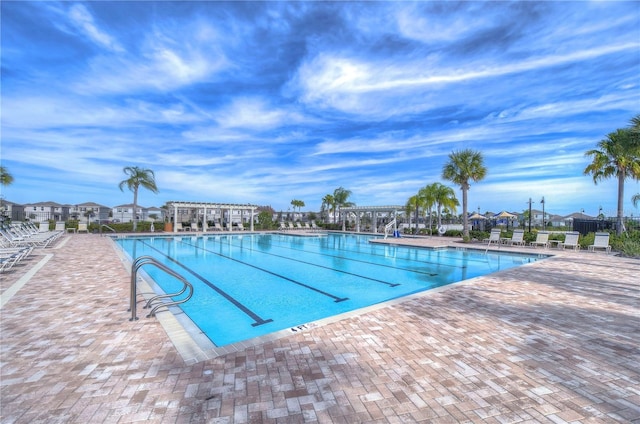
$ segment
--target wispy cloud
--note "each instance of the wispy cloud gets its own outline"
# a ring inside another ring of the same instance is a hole
[[[161,194],[141,193],[141,204],[160,205],[169,200],[195,200],[266,204],[285,210],[293,197],[304,200],[309,210],[318,209],[323,196],[341,185],[353,191],[353,201],[362,204],[402,204],[422,186],[442,179],[440,174],[450,152],[468,147],[483,152],[489,172],[484,181],[473,184],[469,201],[485,210],[521,210],[528,198],[546,197],[557,213],[598,206],[615,209],[616,181],[595,184],[583,172],[588,160],[583,154],[609,133],[627,125],[640,110],[640,13],[633,2],[556,3],[552,2],[165,2],[2,2],[2,163],[14,174],[15,184],[3,188],[3,197],[16,202],[54,201],[73,203],[89,201],[112,205],[131,202],[130,194],[117,189],[125,165],[141,165],[155,170]],[[625,208],[632,210],[630,195],[640,191],[637,181],[628,181]]]

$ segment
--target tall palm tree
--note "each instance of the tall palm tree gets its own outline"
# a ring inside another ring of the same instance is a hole
[[[342,216],[341,209],[344,207],[351,207],[355,203],[347,201],[352,192],[342,187],[338,187],[340,188],[335,189],[333,194],[335,205],[338,209],[338,214],[343,222],[343,230],[344,228],[344,220]]]
[[[465,240],[469,238],[468,215],[468,191],[470,187],[469,179],[477,182],[485,178],[488,169],[484,165],[484,159],[480,152],[469,149],[463,149],[465,150],[455,151],[449,154],[449,161],[443,166],[442,177],[447,180],[451,181],[460,186],[462,193],[463,217],[463,235]]]
[[[429,235],[431,234],[432,228],[432,217],[433,219],[432,209],[435,203],[436,199],[435,186],[431,184],[419,189],[418,196],[420,200],[420,204],[424,210],[425,216],[428,214],[429,220]]]
[[[119,185],[120,190],[123,191],[123,187],[127,186],[134,194],[133,207],[133,230],[135,233],[137,226],[137,210],[138,188],[141,186],[155,193],[158,193],[158,189],[156,185],[154,172],[150,169],[146,169],[134,166],[135,167],[127,167],[123,168],[123,171],[129,178],[120,182]]]
[[[437,210],[438,227],[442,226],[441,225],[441,219],[442,211],[443,207],[453,213],[455,213],[457,206],[459,206],[459,202],[455,196],[455,193],[453,189],[440,183],[434,183],[433,186],[434,186],[433,190],[435,198],[435,202]]]
[[[632,197],[632,202],[635,208],[636,207],[637,207],[640,202],[640,193],[636,194]]]
[[[584,156],[592,156],[592,161],[584,170],[585,175],[591,174],[595,185],[601,180],[607,179],[613,176],[617,177],[618,181],[617,222],[616,234],[622,235],[623,219],[624,213],[623,209],[624,189],[624,183],[627,178],[640,179],[640,144],[632,134],[632,130],[628,128],[624,129],[619,129],[611,133],[597,144],[598,149],[593,149],[586,152]]]
[[[414,234],[418,234],[419,230],[419,213],[420,209],[424,209],[424,201],[422,197],[418,194],[410,197],[407,201],[405,205],[405,211],[409,219],[409,225],[411,228],[411,214],[414,213],[415,215],[415,220],[416,228]]]
[[[326,194],[322,199],[322,209],[324,212],[325,208],[328,212],[333,214],[335,211],[336,206],[335,205],[335,200],[333,195],[331,194]]]
[[[12,176],[4,166],[0,166],[0,185],[7,186],[12,184],[14,180],[13,176]]]

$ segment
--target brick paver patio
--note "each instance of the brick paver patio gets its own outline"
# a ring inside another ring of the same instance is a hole
[[[129,271],[106,236],[78,234],[63,236],[52,249],[36,250],[27,262],[2,275],[0,402],[2,423],[412,423],[596,423],[640,421],[640,261],[598,253],[564,252],[550,259],[476,279],[343,320],[200,362],[185,362],[157,319],[128,320]],[[412,242],[405,238],[391,242]]]

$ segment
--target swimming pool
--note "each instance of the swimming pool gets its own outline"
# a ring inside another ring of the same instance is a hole
[[[368,242],[373,236],[349,234],[332,234],[303,237],[278,234],[250,234],[246,235],[222,235],[128,238],[116,239],[117,243],[132,260],[147,254],[183,276],[194,286],[193,298],[179,306],[195,325],[218,347],[301,325],[382,302],[539,260],[540,256],[467,250],[417,248]],[[145,271],[165,293],[179,291],[183,283],[154,267],[145,267]]]

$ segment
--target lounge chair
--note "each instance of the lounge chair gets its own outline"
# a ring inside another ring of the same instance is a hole
[[[588,246],[588,251],[595,252],[596,249],[604,249],[607,254],[611,251],[611,247],[609,244],[609,240],[610,234],[606,232],[599,232],[595,234],[594,244]]]
[[[64,232],[65,230],[65,222],[63,221],[59,221],[61,222],[56,222],[55,229],[54,231],[60,231]]]
[[[514,245],[524,246],[525,245],[524,236],[524,230],[520,230],[516,229],[517,230],[513,230],[513,234],[511,239],[506,240],[506,244],[513,246]]]
[[[87,223],[78,223],[77,233],[83,232],[88,233],[88,227]]]
[[[281,222],[278,229],[281,231],[285,231],[288,230],[287,226],[285,222]]]
[[[294,230],[296,229],[293,223],[291,222],[287,222],[288,228],[290,230]]]
[[[580,245],[578,243],[580,233],[578,232],[567,232],[565,236],[565,241],[559,244],[558,247],[563,249],[563,250],[567,247],[573,248],[573,250],[578,250],[580,249]]]
[[[499,228],[493,228],[491,231],[490,236],[488,239],[484,239],[483,242],[487,242],[487,247],[488,247],[493,243],[499,245],[500,245],[501,240],[500,239],[501,233],[501,229]]]
[[[316,231],[320,231],[321,229],[322,228],[318,227],[316,223],[314,222],[316,221],[311,221],[311,226],[312,230]]]
[[[539,231],[537,234],[536,240],[529,243],[529,246],[538,247],[536,246],[541,246],[545,248],[549,248],[549,233],[546,231]]]
[[[301,224],[300,222],[295,222],[296,229],[298,230],[302,230],[304,229]]]
[[[242,222],[237,222],[239,223],[236,223],[238,231],[243,231],[245,230],[244,226]]]

